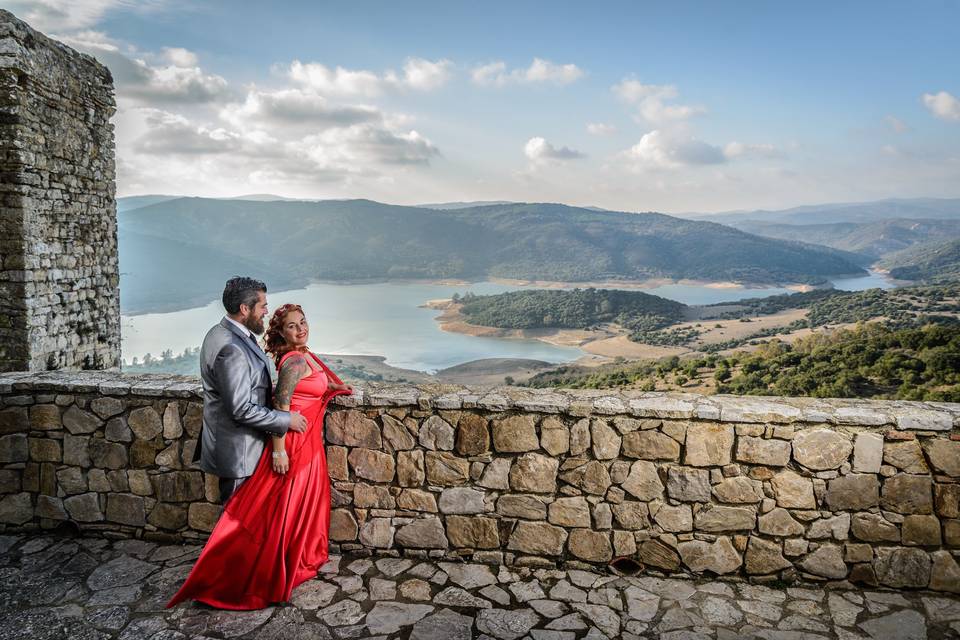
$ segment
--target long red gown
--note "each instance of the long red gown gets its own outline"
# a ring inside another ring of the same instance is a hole
[[[309,421],[305,433],[290,431],[285,435],[285,446],[291,466],[286,474],[280,475],[272,470],[272,446],[266,447],[254,473],[229,499],[220,518],[186,581],[166,606],[170,608],[185,600],[196,600],[221,609],[250,610],[289,600],[292,590],[302,582],[313,577],[328,558],[328,539],[330,515],[330,485],[324,449],[323,422],[327,404],[332,397],[349,392],[328,389],[328,380],[338,384],[343,382],[313,354],[309,353],[307,359],[313,371],[296,385],[289,410],[299,412]],[[281,360],[280,367],[294,352],[290,352]]]

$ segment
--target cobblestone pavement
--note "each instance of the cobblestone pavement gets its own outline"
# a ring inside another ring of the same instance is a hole
[[[646,577],[623,577],[582,571],[540,570],[395,558],[333,558],[314,579],[295,589],[291,603],[255,612],[227,612],[186,603],[168,611],[162,607],[186,577],[201,548],[195,545],[161,545],[145,541],[43,536],[0,536],[0,638],[162,640],[221,638],[300,639],[383,638],[460,640],[470,638],[556,640],[619,638],[659,638],[671,640],[755,638],[767,640],[872,639],[880,640],[960,638],[960,597],[933,593],[803,588],[773,588],[721,581],[692,581]]]

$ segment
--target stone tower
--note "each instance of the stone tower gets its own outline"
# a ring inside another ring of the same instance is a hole
[[[114,135],[110,118],[116,110],[111,73],[95,60],[33,30],[9,12],[0,10],[0,371],[73,368],[102,369],[120,365],[119,282],[116,221]]]

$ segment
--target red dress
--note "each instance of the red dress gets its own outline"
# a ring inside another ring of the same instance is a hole
[[[278,474],[272,470],[272,446],[266,447],[254,473],[231,497],[187,580],[166,606],[171,607],[185,600],[196,600],[221,609],[242,610],[258,609],[289,600],[292,590],[302,582],[315,576],[328,557],[328,538],[330,515],[330,486],[324,448],[323,421],[327,404],[332,397],[349,392],[328,389],[328,380],[341,385],[341,380],[312,353],[307,353],[312,373],[297,382],[289,410],[299,412],[309,421],[305,433],[290,431],[285,435],[285,446],[291,466],[285,475]],[[283,357],[280,364],[294,353],[290,352]]]

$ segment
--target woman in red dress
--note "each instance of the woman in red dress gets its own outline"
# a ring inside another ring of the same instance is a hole
[[[310,424],[304,433],[289,431],[285,436],[273,437],[271,446],[266,447],[254,473],[228,500],[221,516],[185,583],[167,604],[168,608],[186,600],[195,600],[221,609],[250,610],[289,600],[292,590],[302,582],[313,577],[328,558],[328,537],[330,514],[330,486],[324,448],[323,422],[327,403],[336,395],[352,393],[352,388],[346,385],[306,347],[309,329],[301,306],[289,304],[280,307],[273,314],[266,336],[266,351],[274,357],[279,374],[275,394],[275,408],[300,412]]]

